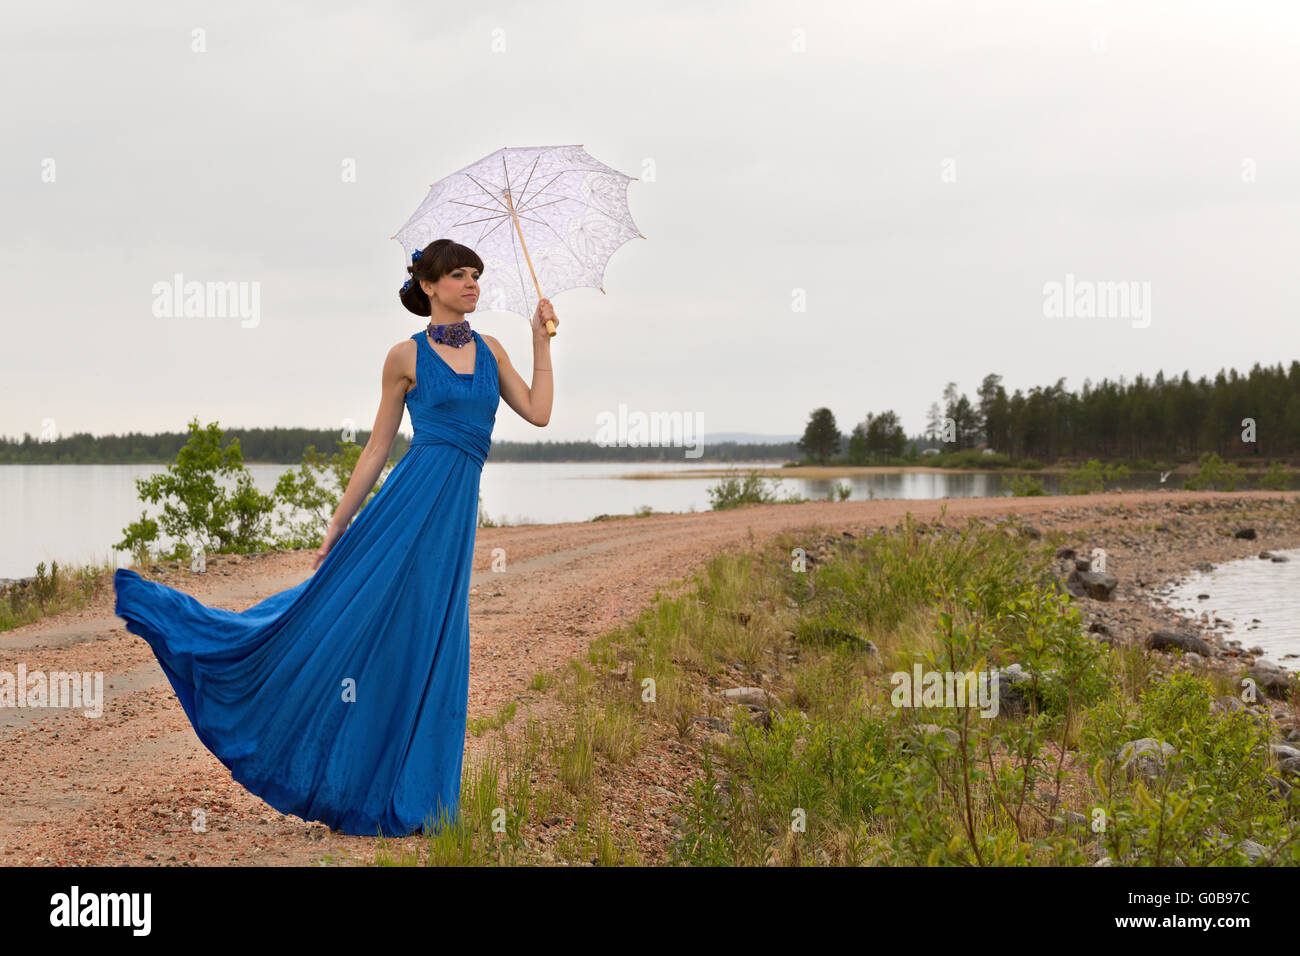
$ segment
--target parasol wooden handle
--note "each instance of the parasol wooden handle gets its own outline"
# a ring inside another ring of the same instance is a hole
[[[514,223],[535,287],[539,300],[543,297],[519,224],[518,218],[515,212],[509,190],[506,190],[505,196],[510,214]],[[546,320],[546,326],[549,336],[554,337],[557,333],[553,320]]]

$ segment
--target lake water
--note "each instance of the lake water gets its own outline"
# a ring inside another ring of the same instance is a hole
[[[1265,656],[1288,670],[1300,670],[1300,658],[1286,655],[1300,655],[1300,549],[1269,551],[1287,557],[1290,561],[1277,563],[1254,556],[1221,564],[1209,572],[1194,572],[1162,595],[1170,606],[1193,617],[1207,612],[1233,624],[1229,636],[1241,641],[1243,648],[1262,647]],[[1198,599],[1198,594],[1209,594],[1209,599]]]
[[[130,560],[111,549],[143,509],[156,518],[161,508],[139,501],[134,480],[166,470],[162,465],[0,465],[0,579],[32,576],[39,561],[78,564],[110,559],[126,565]],[[719,469],[718,463],[489,463],[484,466],[481,487],[484,511],[495,521],[515,524],[584,521],[601,514],[631,513],[644,505],[661,512],[709,511],[709,489],[717,484],[718,477],[627,479],[630,474],[682,475]],[[850,499],[884,498],[925,499],[1008,495],[1004,474],[943,473],[876,474],[838,480],[851,487]],[[836,481],[784,478],[775,490],[781,498],[792,493],[815,499],[826,499]],[[270,492],[279,476],[294,466],[253,463],[247,466],[259,491]],[[1120,484],[1127,488],[1161,488],[1157,474],[1140,474]],[[1040,475],[1048,494],[1060,492],[1059,475]]]

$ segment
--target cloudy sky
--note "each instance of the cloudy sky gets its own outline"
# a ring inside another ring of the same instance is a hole
[[[630,210],[646,239],[629,242],[611,259],[603,287],[557,294],[561,329],[552,346],[557,396],[549,427],[537,430],[501,404],[496,439],[592,439],[599,414],[618,409],[700,412],[706,432],[800,433],[813,407],[831,407],[841,428],[891,407],[913,433],[950,379],[971,396],[987,372],[1015,387],[1190,370],[1194,376],[1300,358],[1296,264],[1300,187],[1300,8],[1289,2],[952,2],[698,3],[432,5],[425,3],[42,3],[7,8],[2,50],[0,285],[0,433],[16,437],[53,419],[60,433],[183,430],[191,416],[229,426],[371,426],[386,350],[424,325],[396,300],[407,260],[393,236],[437,180],[504,146],[581,143],[597,159],[631,176]],[[258,283],[259,319],[156,317],[153,286],[181,273],[188,280]],[[472,325],[499,338],[527,379],[532,351],[524,317],[479,311]],[[1051,283],[1080,308],[1048,315]]]

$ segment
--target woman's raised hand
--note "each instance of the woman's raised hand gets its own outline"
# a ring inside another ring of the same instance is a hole
[[[532,326],[535,338],[549,339],[552,335],[545,324],[549,320],[558,328],[559,321],[549,300],[544,298],[539,301],[532,320]]]

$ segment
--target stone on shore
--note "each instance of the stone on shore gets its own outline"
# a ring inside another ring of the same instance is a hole
[[[1139,774],[1150,781],[1158,780],[1163,773],[1170,759],[1176,751],[1172,745],[1148,737],[1127,742],[1121,750],[1119,758],[1123,768],[1131,781]]]
[[[1209,643],[1193,633],[1181,631],[1158,630],[1151,633],[1146,640],[1146,645],[1149,649],[1166,651],[1171,650],[1180,650],[1186,653],[1196,653],[1205,658],[1213,657],[1213,650]]]
[[[1116,577],[1106,572],[1080,571],[1076,569],[1069,576],[1066,581],[1067,588],[1077,597],[1087,597],[1101,601],[1109,601],[1112,593],[1119,582]]]

